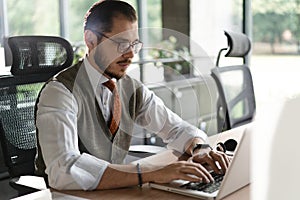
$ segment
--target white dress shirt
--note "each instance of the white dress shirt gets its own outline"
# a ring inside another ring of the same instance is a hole
[[[36,124],[39,130],[39,140],[43,154],[50,186],[57,189],[75,189],[92,190],[96,188],[103,174],[109,163],[94,156],[84,153],[80,153],[78,145],[77,122],[78,105],[72,93],[61,83],[57,81],[51,81],[46,86],[41,94],[38,105],[37,118]],[[206,141],[206,134],[200,130],[184,121],[177,115],[165,107],[163,102],[151,91],[147,87],[143,86],[143,101],[142,108],[138,114],[136,119],[136,123],[155,133],[164,140],[164,142],[168,143],[167,147],[183,153],[186,145],[189,140],[195,137],[199,137]],[[84,65],[90,79],[92,86],[97,93],[97,99],[103,114],[106,121],[110,118],[110,111],[112,107],[112,94],[110,90],[101,84],[109,80],[101,74],[89,64],[88,60],[84,58]]]

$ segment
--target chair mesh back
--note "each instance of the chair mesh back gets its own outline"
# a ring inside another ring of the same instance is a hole
[[[26,174],[34,174],[34,161],[36,153],[36,132],[34,112],[36,101],[41,88],[48,79],[61,70],[72,65],[73,59],[73,49],[69,42],[62,38],[49,36],[18,36],[8,38],[8,43],[12,53],[13,61],[11,69],[12,76],[0,76],[0,130],[1,144],[6,166],[7,166],[11,177],[15,177]]]
[[[226,121],[227,120],[229,124],[225,125],[225,130],[250,122],[252,120],[255,110],[255,99],[252,78],[250,71],[248,67],[244,65],[240,65],[236,66],[231,66],[216,68],[212,69],[212,75],[215,80],[217,85],[219,89],[220,97],[222,103],[221,107],[222,107],[221,113],[218,113],[220,120]],[[224,119],[227,117],[229,119]]]
[[[216,62],[216,67],[211,70],[211,74],[213,78],[214,78],[218,88],[219,94],[217,105],[217,112],[218,132],[224,131],[238,126],[244,124],[251,122],[255,112],[256,106],[253,86],[252,77],[249,67],[245,63],[246,57],[251,49],[251,42],[249,38],[245,34],[228,31],[224,31],[227,38],[228,44],[228,48],[223,48],[219,51]],[[221,57],[221,53],[227,49],[227,53],[223,56],[228,57],[234,57],[243,58],[243,64],[239,65],[219,66],[219,62]]]
[[[10,37],[8,40],[8,43],[12,51],[13,61],[11,71],[13,75],[19,75],[39,73],[47,73],[55,71],[59,71],[71,65],[73,61],[73,51],[72,47],[69,42],[62,38],[49,36],[18,36],[14,37]]]
[[[1,124],[0,131],[2,146],[4,146],[3,152],[5,157],[5,162],[9,169],[10,175],[13,177],[25,174],[33,174],[34,170],[34,165],[33,161],[36,153],[36,140],[34,118],[34,107],[37,96],[43,83],[35,83],[33,84],[29,84],[14,86],[5,87],[0,89],[0,102],[1,112],[0,110]]]

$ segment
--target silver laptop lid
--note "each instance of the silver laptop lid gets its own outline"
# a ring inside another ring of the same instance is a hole
[[[235,155],[233,159],[223,180],[219,190],[212,193],[208,193],[201,191],[186,189],[179,186],[183,185],[189,181],[178,180],[167,184],[150,183],[150,186],[154,188],[185,195],[190,196],[196,197],[204,199],[220,199],[234,192],[250,183],[250,171],[249,173],[250,167],[250,143],[251,127],[247,126],[243,131],[243,135],[235,152]]]
[[[250,146],[251,144],[250,139],[252,130],[251,125],[244,130],[243,136],[239,143],[238,147],[237,147],[235,155],[222,182],[217,198],[217,199],[221,199],[228,195],[249,184],[250,182]]]

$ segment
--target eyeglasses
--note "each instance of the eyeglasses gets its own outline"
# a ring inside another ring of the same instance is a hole
[[[104,34],[100,32],[96,31],[93,30],[94,33],[99,36],[102,36],[117,44],[118,44],[118,48],[117,49],[119,53],[123,54],[127,53],[130,49],[131,48],[132,48],[134,53],[137,54],[141,49],[143,45],[144,44],[140,41],[138,40],[131,42],[133,43],[127,42],[119,42],[115,40],[112,39]]]

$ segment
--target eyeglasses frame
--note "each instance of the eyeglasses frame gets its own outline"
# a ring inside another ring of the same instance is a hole
[[[126,43],[124,42],[119,42],[113,39],[112,39],[104,34],[104,33],[93,30],[90,31],[94,32],[97,36],[103,37],[102,36],[115,43],[118,44],[118,49],[117,49],[119,53],[123,54],[127,53],[130,48],[133,48],[134,49],[134,53],[137,54],[142,48],[143,44],[144,43],[139,40],[136,40],[130,43],[131,42],[127,42],[129,43],[129,47],[125,50],[123,52],[119,50],[121,49],[119,48],[121,43]],[[138,50],[137,52],[134,47],[134,46],[138,45],[139,44],[141,45],[139,49]],[[135,43],[136,42],[138,43]]]

